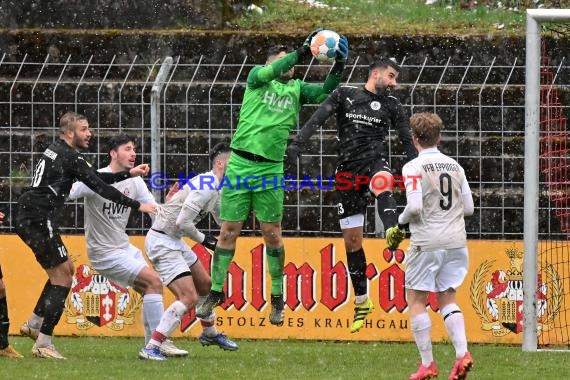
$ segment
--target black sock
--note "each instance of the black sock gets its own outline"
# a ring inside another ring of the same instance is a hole
[[[351,253],[347,253],[348,268],[351,279],[356,296],[365,295],[367,294],[367,279],[365,274],[366,268],[366,259],[365,254],[363,248],[360,249]]]
[[[396,226],[398,222],[397,207],[395,199],[393,197],[391,192],[386,191],[377,196],[377,206],[378,212],[384,226],[384,231],[391,227]]]
[[[48,279],[44,286],[39,298],[33,311],[33,313],[40,317],[44,318],[45,303],[49,286],[51,286],[49,279]]]
[[[7,347],[9,343],[8,342],[9,321],[8,314],[7,302],[6,297],[2,297],[4,298],[0,298],[0,349],[3,349]]]
[[[46,300],[44,312],[44,319],[40,331],[42,333],[49,336],[53,335],[53,331],[60,319],[64,309],[65,301],[71,288],[57,285],[49,285],[46,294]]]

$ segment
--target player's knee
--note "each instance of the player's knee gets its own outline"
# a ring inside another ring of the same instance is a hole
[[[221,243],[225,246],[230,245],[234,245],[241,231],[239,230],[231,229],[227,229],[225,230],[221,230],[220,232],[219,239],[219,243]]]
[[[75,273],[75,268],[73,262],[70,260],[67,261],[68,270],[72,278]]]
[[[153,272],[153,274],[149,277],[145,293],[156,294],[161,294],[162,292],[163,285],[161,280],[158,274]]]
[[[350,253],[358,251],[362,248],[362,239],[359,239],[355,237],[345,239],[345,248],[347,253]]]
[[[261,228],[262,234],[267,246],[272,247],[278,247],[282,246],[282,239],[281,228],[279,223],[262,223]]]
[[[73,276],[70,274],[62,277],[61,283],[57,284],[53,284],[56,285],[61,285],[66,287],[71,288],[73,279]]]
[[[393,189],[393,184],[394,180],[393,176],[390,172],[386,171],[380,171],[375,173],[372,178],[369,184],[369,188],[372,193],[376,197],[382,193],[387,192],[391,192]]]
[[[194,291],[186,291],[181,294],[180,293],[179,299],[188,309],[189,310],[191,309],[197,304],[198,300],[198,296],[196,292]]]

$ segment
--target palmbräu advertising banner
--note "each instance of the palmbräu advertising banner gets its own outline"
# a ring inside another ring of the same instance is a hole
[[[286,257],[283,280],[284,284],[286,309],[284,326],[278,327],[269,324],[270,301],[270,283],[262,238],[239,238],[234,261],[230,267],[225,288],[228,300],[215,310],[217,328],[233,338],[268,339],[298,339],[388,341],[413,341],[408,318],[404,286],[406,251],[410,241],[404,241],[395,253],[387,250],[383,239],[365,239],[364,244],[368,265],[366,272],[369,290],[375,309],[368,317],[364,328],[353,335],[349,330],[353,318],[354,296],[347,267],[343,240],[336,238],[285,238]],[[468,339],[472,342],[518,344],[522,338],[523,241],[469,241],[470,269],[464,283],[458,291],[458,303],[465,315]],[[64,313],[55,331],[58,335],[143,336],[143,329],[141,317],[142,297],[132,289],[119,286],[94,271],[87,260],[84,236],[65,236],[64,240],[76,267],[72,290],[67,300]],[[12,334],[18,334],[19,327],[30,315],[47,278],[27,246],[16,235],[2,235],[0,239],[0,260],[7,288]],[[547,334],[555,327],[561,310],[568,309],[570,303],[563,296],[567,283],[550,263],[540,263],[539,268],[538,317],[540,334]],[[192,327],[184,334],[177,330],[174,336],[199,336],[201,328],[192,311],[183,321]],[[432,338],[436,341],[448,338],[440,316],[433,318]],[[213,253],[189,240],[208,272]],[[426,307],[432,315],[438,312],[437,302],[432,294]],[[131,237],[133,245],[144,251],[144,236]],[[172,294],[165,288],[165,308],[174,300]]]

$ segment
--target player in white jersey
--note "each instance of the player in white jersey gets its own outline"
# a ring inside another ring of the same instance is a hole
[[[176,301],[169,306],[153,332],[151,341],[147,344],[147,348],[160,347],[161,343],[180,325],[181,321],[196,304],[198,294],[202,303],[210,292],[211,280],[205,269],[195,254],[181,237],[186,236],[213,251],[218,241],[214,236],[206,235],[195,227],[209,212],[219,225],[219,187],[227,165],[230,150],[228,144],[220,143],[213,147],[210,157],[212,162],[212,170],[194,177],[189,183],[180,184],[181,188],[161,207],[145,240],[145,248],[149,259],[161,277],[163,282],[176,296]],[[238,345],[223,334],[218,332],[215,325],[215,316],[214,311],[200,319],[203,331],[199,339],[203,345],[216,345],[227,350],[238,350]]]
[[[448,379],[465,379],[474,362],[467,348],[464,318],[456,302],[456,290],[463,282],[468,270],[468,254],[464,216],[473,215],[474,207],[471,191],[463,169],[455,160],[441,153],[436,147],[441,139],[442,120],[438,115],[431,113],[417,113],[410,118],[413,141],[419,153],[418,157],[406,164],[402,171],[405,181],[407,204],[398,220],[399,224],[387,231],[387,236],[400,235],[404,225],[409,223],[411,238],[411,245],[408,253],[405,283],[411,328],[422,359],[418,370],[410,376],[410,380],[428,379],[437,376],[438,372],[433,356],[430,334],[431,328],[431,321],[425,307],[429,292],[436,292],[438,305],[452,343],[456,352],[456,360]]]
[[[131,209],[108,200],[95,193],[82,182],[76,182],[73,186],[69,196],[71,200],[85,198],[84,204],[85,232],[87,244],[87,255],[94,270],[121,286],[130,286],[143,295],[143,320],[146,342],[150,339],[151,329],[160,319],[164,311],[162,292],[162,282],[157,272],[149,268],[141,251],[130,243],[126,228],[130,215]],[[134,139],[125,134],[120,134],[111,138],[108,145],[110,160],[110,165],[98,171],[102,172],[117,172],[129,169],[134,166],[136,155]],[[112,185],[124,194],[143,203],[157,204],[141,177],[133,177]],[[163,355],[172,356],[186,356],[189,352],[176,348],[170,341],[162,347],[161,352],[146,352],[143,347],[138,356],[144,359],[162,359]]]

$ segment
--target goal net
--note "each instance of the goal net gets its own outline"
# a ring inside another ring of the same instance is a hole
[[[538,349],[570,349],[570,310],[566,309],[564,299],[570,296],[570,177],[570,154],[568,123],[568,63],[563,55],[557,60],[552,59],[550,49],[544,40],[543,31],[547,30],[568,35],[564,30],[570,20],[570,10],[556,9],[533,9],[527,11],[526,52],[525,135],[525,202],[523,290],[523,351],[534,351]]]

